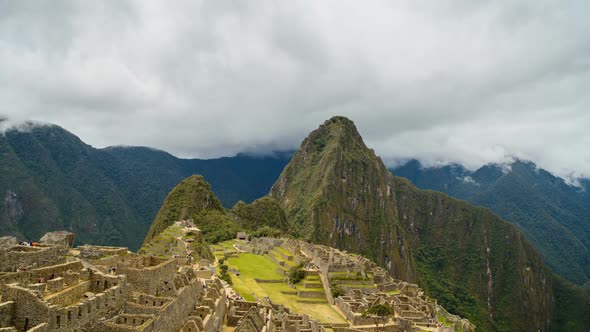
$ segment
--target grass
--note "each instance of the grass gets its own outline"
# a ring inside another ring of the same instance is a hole
[[[289,269],[297,265],[294,260],[287,260],[283,258],[280,254],[276,254],[272,251],[270,251],[269,254],[277,260],[281,262],[284,262],[285,266],[285,269]]]
[[[437,317],[438,321],[443,325],[449,327],[453,325],[451,322],[447,322],[446,318],[443,316],[441,315]]]
[[[221,242],[212,245],[211,246],[214,250],[219,251],[228,250],[235,251],[235,249],[233,246],[236,242],[237,244],[237,240],[229,240]]]
[[[294,256],[293,254],[284,248],[279,246],[272,249],[278,252],[280,252],[288,256]]]
[[[232,257],[227,260],[227,264],[231,267],[239,270],[241,275],[246,276],[251,279],[255,278],[269,280],[282,280],[283,276],[277,271],[278,265],[267,257],[250,253],[243,253],[236,257]]]
[[[217,260],[224,258],[225,253],[232,253],[236,252],[236,250],[233,245],[238,242],[236,241],[238,240],[229,240],[221,242],[209,246],[213,249],[213,252],[214,255]]]
[[[373,284],[368,285],[360,284],[353,284],[339,283],[336,285],[342,286],[340,287],[355,288],[359,288],[357,289],[366,288],[375,288],[377,287]]]
[[[242,253],[237,257],[228,258],[227,263],[229,267],[240,271],[240,277],[232,273],[233,289],[247,300],[251,301],[268,296],[274,303],[283,304],[294,312],[301,314],[307,314],[311,317],[321,322],[332,323],[346,323],[345,319],[329,305],[326,299],[306,299],[293,295],[283,294],[282,291],[291,292],[305,288],[296,285],[296,289],[291,288],[285,283],[258,283],[253,279],[274,280],[283,280],[283,276],[277,270],[280,266],[266,256],[252,254],[250,253]],[[309,291],[323,291],[323,287],[317,289],[304,289]],[[297,300],[313,301],[315,303],[302,303]],[[316,280],[317,276],[310,276],[311,280]]]

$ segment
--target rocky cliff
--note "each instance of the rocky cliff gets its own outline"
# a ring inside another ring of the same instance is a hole
[[[405,280],[414,281],[416,276],[412,257],[404,233],[398,222],[397,211],[392,198],[392,184],[393,178],[382,162],[365,144],[351,121],[342,117],[336,117],[327,121],[305,139],[271,190],[270,195],[280,201],[286,210],[289,219],[298,235],[313,241],[366,255],[391,271],[394,276]]]
[[[271,190],[270,195],[278,200],[285,209],[290,222],[300,236],[312,241],[367,255],[389,270],[393,276],[410,281],[417,280],[424,289],[451,311],[466,317],[483,331],[535,331],[549,327],[553,304],[552,279],[536,253],[516,228],[488,211],[451,198],[444,194],[417,189],[407,181],[393,176],[373,151],[367,148],[351,120],[341,117],[336,117],[327,121],[305,139]]]

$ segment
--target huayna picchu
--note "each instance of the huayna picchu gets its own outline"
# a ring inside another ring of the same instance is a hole
[[[305,139],[269,193],[282,203],[294,228],[301,230],[301,236],[311,241],[366,255],[388,270],[393,277],[419,283],[425,291],[453,312],[466,317],[483,331],[529,331],[546,330],[550,327],[554,303],[552,291],[552,278],[537,254],[515,227],[484,209],[475,207],[440,193],[419,190],[406,180],[394,177],[371,149],[367,148],[352,121],[343,117],[335,117],[327,121]]]
[[[399,331],[583,331],[587,328],[588,298],[564,281],[553,276],[519,230],[489,211],[437,192],[420,190],[404,179],[393,176],[373,151],[366,146],[352,121],[343,117],[335,117],[327,121],[305,139],[268,194],[249,204],[240,201],[230,209],[224,208],[203,176],[193,175],[180,182],[168,195],[154,220],[139,252],[134,253],[123,247],[84,245],[72,248],[74,234],[66,232],[50,234],[38,242],[20,242],[8,236],[0,240],[0,331],[105,331],[109,332],[154,331],[320,332]]]

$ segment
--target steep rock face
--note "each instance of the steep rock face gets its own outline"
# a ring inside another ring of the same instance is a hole
[[[209,184],[199,175],[192,175],[181,182],[169,193],[150,227],[148,232],[144,241],[144,245],[146,244],[156,236],[170,226],[176,221],[192,218],[194,214],[198,214],[205,210],[216,211],[224,211],[222,204],[219,200],[213,193]]]
[[[271,195],[281,202],[286,211],[293,228],[298,229],[301,236],[316,242],[367,255],[389,270],[393,276],[412,281],[417,280],[426,291],[452,312],[468,318],[483,331],[535,331],[548,328],[553,307],[552,278],[537,254],[516,228],[488,211],[454,199],[444,194],[419,190],[406,180],[394,177],[373,152],[365,146],[353,123],[346,118],[336,117],[326,122],[306,138],[271,190]]]
[[[569,185],[562,179],[554,176],[529,162],[519,161],[504,165],[485,165],[475,171],[469,171],[459,165],[425,168],[417,161],[411,161],[392,170],[395,175],[406,177],[420,188],[437,190],[480,206],[485,206],[506,220],[519,226],[533,246],[538,250],[545,262],[554,272],[579,285],[587,284],[590,290],[590,213],[590,201],[586,199],[587,190]]]
[[[427,293],[433,296],[450,311],[467,316],[481,331],[530,331],[547,330],[554,304],[552,286],[552,276],[545,267],[538,254],[515,226],[503,221],[487,209],[479,208],[437,192],[419,190],[404,178],[394,178],[394,195],[401,221],[412,247],[421,285]]]
[[[351,120],[341,117],[336,117],[327,121],[305,139],[271,190],[270,195],[278,200],[286,210],[294,232],[312,241],[366,255],[387,268],[395,277],[411,281],[416,280],[413,262],[403,231],[397,221],[397,211],[392,199],[391,184],[393,178],[382,162],[365,144]]]

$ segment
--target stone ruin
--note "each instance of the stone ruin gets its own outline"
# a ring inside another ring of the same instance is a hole
[[[126,248],[88,245],[70,248],[73,238],[64,233],[60,236],[50,236],[36,246],[19,245],[13,238],[0,238],[0,332],[30,331],[37,332],[62,331],[149,332],[166,331],[189,332],[219,332],[223,327],[240,332],[322,332],[329,328],[337,332],[368,331],[374,328],[374,319],[363,314],[374,304],[386,304],[392,308],[394,313],[385,324],[385,331],[419,331],[424,330],[445,332],[457,329],[473,331],[475,327],[466,320],[448,313],[416,285],[391,278],[387,272],[368,259],[331,248],[290,239],[256,238],[238,245],[240,250],[269,255],[279,265],[289,261],[303,264],[310,274],[318,275],[308,282],[310,289],[323,288],[328,301],[348,320],[348,324],[333,324],[319,323],[308,316],[291,312],[288,308],[272,303],[271,299],[255,302],[243,301],[229,296],[230,288],[216,276],[213,262],[192,252],[181,255],[164,255],[160,257],[131,253]],[[438,317],[443,317],[452,326],[436,327]],[[194,225],[189,221],[182,221],[180,226],[194,232]],[[324,295],[311,290],[309,296]],[[331,295],[337,287],[339,292],[335,298]],[[305,287],[297,292],[306,292]]]
[[[248,251],[259,254],[266,254],[273,251],[275,247],[280,246],[296,254],[295,261],[307,263],[308,271],[319,274],[321,282],[326,290],[326,297],[331,304],[335,305],[350,324],[350,331],[371,331],[375,325],[375,317],[366,314],[367,310],[375,304],[384,304],[392,308],[393,314],[385,323],[385,330],[390,331],[419,331],[423,330],[450,331],[460,330],[470,332],[475,330],[475,326],[465,319],[450,314],[433,299],[425,295],[418,285],[409,283],[392,278],[387,271],[363,256],[352,254],[329,247],[292,239],[257,238],[251,240]],[[337,288],[339,294],[334,299],[332,295]],[[439,322],[439,318],[444,318],[445,325]]]
[[[229,304],[229,309],[227,317],[227,327],[235,327],[235,332],[325,332],[326,330],[322,325],[308,316],[291,313],[289,309],[279,305],[274,305],[269,301],[265,304],[258,302],[231,300]]]
[[[155,332],[159,331],[206,332],[220,331],[223,323],[227,305],[226,290],[221,281],[213,273],[199,273],[197,267],[182,259],[171,257],[163,258],[131,253],[126,248],[95,246],[82,246],[69,251],[70,236],[59,238],[50,236],[36,247],[17,244],[13,241],[4,241],[0,251],[0,331],[33,331],[37,332],[64,331],[130,332],[134,331]]]

